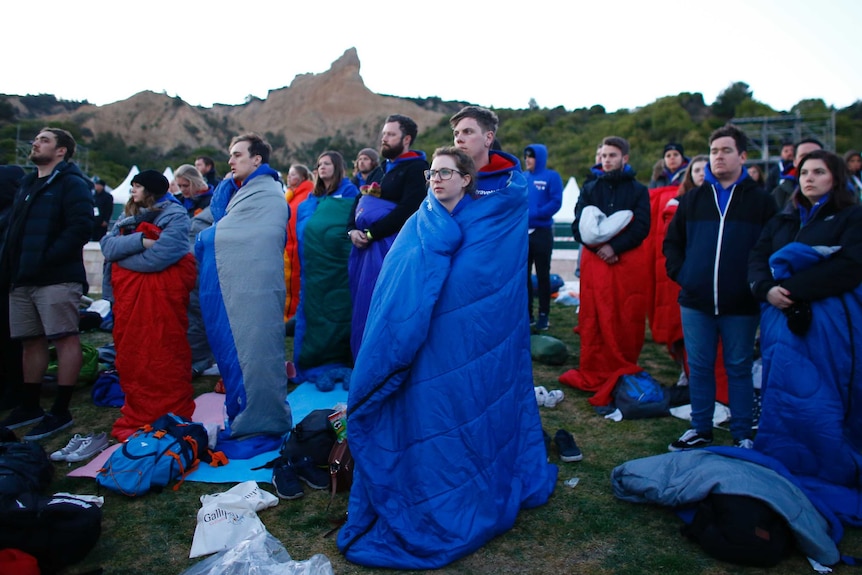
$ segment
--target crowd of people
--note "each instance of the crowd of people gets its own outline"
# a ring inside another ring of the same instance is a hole
[[[348,421],[356,468],[347,521],[337,540],[348,559],[366,565],[406,568],[440,568],[511,527],[519,510],[545,503],[557,483],[532,386],[530,334],[549,331],[554,215],[562,206],[563,180],[549,165],[550,152],[543,143],[529,144],[520,159],[499,149],[497,116],[488,109],[468,105],[450,118],[454,145],[436,149],[430,161],[415,146],[420,127],[406,115],[390,114],[380,129],[379,149],[362,148],[350,169],[341,152],[327,149],[312,167],[293,163],[284,177],[270,165],[271,145],[256,133],[240,134],[228,146],[229,174],[219,179],[213,159],[205,156],[175,169],[176,194],[163,174],[148,169],[133,177],[131,195],[115,224],[103,180],[87,178],[72,161],[76,142],[64,129],[44,128],[34,139],[30,156],[35,172],[0,165],[0,295],[3,299],[2,408],[14,408],[0,424],[12,429],[35,424],[24,439],[46,438],[74,424],[69,402],[81,363],[77,305],[88,289],[81,251],[87,240],[99,241],[105,259],[103,297],[113,304],[116,363],[126,400],[111,434],[120,441],[168,411],[190,418],[194,407],[191,379],[217,364],[225,397],[225,424],[217,446],[230,458],[244,458],[276,448],[294,423],[287,398],[288,377],[327,392],[339,383],[349,390]],[[797,375],[777,361],[791,333],[795,352],[818,362],[824,345],[807,334],[823,331],[820,308],[857,290],[862,279],[862,155],[852,150],[839,158],[810,137],[782,148],[779,164],[767,172],[746,164],[749,143],[743,131],[729,124],[711,133],[706,154],[688,158],[681,143],[667,142],[646,187],[629,164],[630,143],[614,134],[603,138],[575,209],[572,233],[580,245],[579,366],[563,374],[559,381],[593,393],[591,404],[608,407],[619,377],[636,373],[647,326],[681,368],[677,385],[689,386],[692,428],[667,446],[673,452],[711,445],[715,398],[729,403],[734,446],[756,448],[752,367],[759,329],[765,386],[783,387]],[[50,343],[58,350],[58,389],[49,412],[39,404]],[[775,405],[765,401],[761,429],[777,435]],[[295,373],[287,374],[284,337],[293,337]],[[454,468],[438,464],[439,452],[460,463]],[[843,308],[862,314],[862,307],[844,298]],[[848,354],[861,344],[851,338]]]

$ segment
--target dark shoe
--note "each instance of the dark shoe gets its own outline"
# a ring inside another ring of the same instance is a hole
[[[551,438],[549,434],[543,429],[543,436],[544,444],[546,449],[546,453],[550,456]]]
[[[571,433],[561,429],[556,432],[554,439],[560,458],[564,462],[574,462],[581,461],[583,458],[582,452],[578,447]]]
[[[51,412],[47,412],[39,424],[22,438],[26,441],[34,441],[48,437],[56,433],[73,425],[74,421],[70,413],[61,415],[57,415]]]
[[[290,500],[300,498],[305,494],[293,467],[286,459],[279,459],[273,469],[273,474],[272,483],[275,488],[277,496],[282,499]]]
[[[331,478],[329,470],[315,466],[313,460],[309,457],[304,457],[292,463],[297,476],[309,486],[313,489],[320,490],[329,489]]]
[[[535,327],[536,331],[549,331],[549,318],[547,314],[540,313],[536,322],[536,326]]]
[[[689,429],[677,440],[671,443],[668,447],[669,451],[683,451],[707,446],[713,443],[713,437],[711,432],[702,434],[693,429]]]
[[[0,426],[10,429],[14,429],[42,421],[45,413],[41,408],[29,409],[21,407],[15,409],[2,421],[0,421]]]

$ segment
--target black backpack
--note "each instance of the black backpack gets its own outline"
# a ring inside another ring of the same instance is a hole
[[[328,417],[336,411],[329,409],[318,409],[311,412],[296,425],[289,433],[281,448],[281,457],[294,461],[304,457],[311,457],[316,466],[329,468],[329,456],[337,437]]]
[[[82,560],[97,543],[101,533],[102,511],[97,505],[72,496],[58,495],[47,497],[29,492],[21,494],[13,501],[4,501],[0,506],[0,548],[14,548],[24,551],[37,559],[42,574],[54,573]]]
[[[792,533],[785,519],[762,500],[750,496],[712,493],[700,502],[692,523],[681,528],[683,535],[700,544],[708,554],[720,560],[742,565],[761,567],[771,567],[779,563],[791,550],[793,539]]]
[[[13,500],[23,493],[39,493],[46,489],[52,480],[54,472],[54,467],[42,446],[34,442],[18,442],[13,441],[0,443],[0,502]]]

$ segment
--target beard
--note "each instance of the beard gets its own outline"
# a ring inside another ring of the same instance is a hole
[[[49,164],[53,157],[45,155],[40,155],[35,151],[31,151],[29,156],[29,160],[34,164],[38,166],[39,165],[44,165]]]
[[[391,160],[397,158],[404,152],[403,137],[396,146],[391,146],[385,145],[381,146],[380,154],[385,158]]]

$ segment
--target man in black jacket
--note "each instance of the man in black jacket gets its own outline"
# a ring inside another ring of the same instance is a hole
[[[689,380],[692,427],[668,447],[672,452],[711,445],[715,396],[715,364],[720,341],[727,376],[732,438],[738,447],[752,448],[753,396],[752,367],[755,335],[759,321],[759,307],[747,285],[747,266],[749,253],[757,241],[766,223],[776,212],[775,202],[744,170],[748,138],[736,126],[728,125],[714,131],[710,137],[710,158],[703,184],[682,196],[676,213],[669,226],[663,246],[668,276],[681,286],[679,298],[684,339],[690,373]]]
[[[94,189],[95,215],[94,227],[91,237],[91,241],[98,241],[106,234],[113,212],[113,196],[105,190],[105,182],[97,176],[93,178]]]
[[[24,436],[25,441],[47,437],[74,424],[68,405],[82,365],[82,354],[78,332],[80,297],[88,289],[82,251],[92,232],[94,204],[88,180],[70,160],[74,154],[76,143],[69,132],[55,128],[43,128],[34,140],[29,158],[36,166],[37,172],[24,177],[10,217],[7,237],[2,256],[2,266],[10,273],[11,287],[9,302],[11,337],[22,340],[24,387],[22,402],[0,425],[13,429],[34,423],[39,423]],[[58,388],[52,409],[46,414],[40,406],[41,383],[49,361],[49,341],[55,345],[58,360]]]
[[[353,309],[351,332],[351,348],[355,359],[362,338],[372,291],[385,256],[405,222],[419,207],[426,195],[427,187],[424,173],[429,167],[424,152],[412,150],[418,133],[417,124],[409,117],[396,114],[388,116],[381,132],[381,154],[385,160],[379,182],[370,182],[360,188],[361,194],[356,198],[347,226],[347,233],[353,245],[348,267]]]
[[[564,374],[562,381],[577,388],[597,392],[590,400],[594,405],[607,405],[611,400],[610,394],[619,376],[641,371],[637,364],[645,336],[647,284],[642,281],[648,270],[647,250],[643,243],[648,236],[650,225],[649,189],[635,179],[635,172],[629,164],[629,144],[625,139],[614,136],[604,138],[601,153],[601,170],[594,179],[585,184],[577,202],[572,230],[575,238],[584,248],[581,266],[581,301],[578,324],[581,341],[580,367]]]

